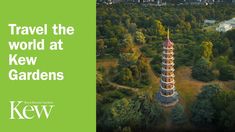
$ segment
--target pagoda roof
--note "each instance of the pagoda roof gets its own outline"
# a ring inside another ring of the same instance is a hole
[[[169,27],[167,33],[167,38],[165,42],[164,41],[163,45],[168,47],[169,46],[173,46],[174,44],[169,38]]]
[[[169,46],[173,46],[174,44],[168,37],[167,39],[163,44],[163,45],[168,47]]]

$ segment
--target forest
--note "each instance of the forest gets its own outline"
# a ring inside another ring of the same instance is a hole
[[[163,131],[235,131],[235,30],[231,30],[226,32],[218,32],[214,29],[220,22],[231,19],[235,17],[235,4],[229,4],[175,6],[164,6],[160,7],[137,4],[128,4],[123,3],[111,5],[97,5],[97,38],[96,43],[97,71],[96,77],[97,95],[97,131],[104,132],[140,132]],[[167,30],[169,27],[170,33],[170,38],[174,43],[175,70],[176,89],[179,93],[180,100],[178,104],[173,107],[163,107],[157,102],[156,95],[159,89],[159,80],[161,72],[162,52],[162,44],[166,39]],[[204,23],[205,20],[216,20],[215,24],[209,25]]]

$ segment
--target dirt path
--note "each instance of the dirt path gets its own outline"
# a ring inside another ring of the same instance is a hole
[[[142,89],[140,88],[135,88],[123,85],[122,85],[108,81],[109,84],[117,88],[118,89],[125,89],[130,90],[134,92],[138,92],[140,90],[138,89]]]

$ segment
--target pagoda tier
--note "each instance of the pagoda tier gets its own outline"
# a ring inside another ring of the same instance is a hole
[[[160,90],[157,94],[157,98],[161,105],[166,106],[171,106],[175,105],[178,101],[178,93],[176,92],[175,83],[174,76],[175,78],[174,71],[174,51],[173,42],[170,41],[169,36],[169,30],[168,33],[167,39],[163,44],[162,64],[161,74],[160,85]]]

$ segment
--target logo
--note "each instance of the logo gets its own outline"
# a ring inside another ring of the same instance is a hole
[[[39,119],[43,118],[46,119],[50,118],[50,116],[53,111],[55,106],[53,102],[37,102],[31,101],[33,102],[21,101],[10,101],[10,118],[11,120],[15,119],[28,120],[35,119]]]

